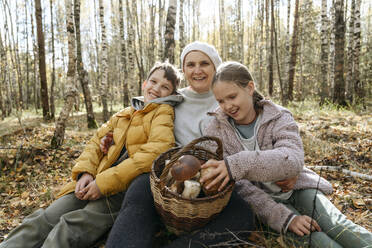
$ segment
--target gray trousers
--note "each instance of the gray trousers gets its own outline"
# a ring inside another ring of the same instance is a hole
[[[20,248],[49,247],[58,248],[77,247],[81,248],[85,247],[89,247],[93,244],[104,234],[111,228],[118,214],[125,194],[122,192],[109,197],[104,197],[95,201],[82,201],[75,197],[74,192],[60,198],[55,201],[46,209],[40,209],[25,218],[21,225],[14,229],[0,245],[0,248]]]
[[[314,205],[314,200],[315,198],[316,205],[314,213],[314,218],[322,229],[322,232],[313,232],[311,235],[311,247],[328,248],[338,248],[347,247],[351,248],[372,247],[372,233],[360,226],[347,219],[347,217],[340,212],[321,192],[314,189],[307,189],[303,190],[295,190],[289,200],[282,202],[284,204],[295,213],[298,215],[305,215],[312,216]],[[292,245],[299,247],[308,247],[309,241],[309,235],[301,237],[289,231],[285,235],[286,241]]]

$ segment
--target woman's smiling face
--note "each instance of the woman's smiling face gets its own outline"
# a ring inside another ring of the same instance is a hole
[[[183,71],[186,79],[191,89],[198,93],[205,93],[209,91],[214,75],[216,71],[212,62],[208,56],[202,52],[198,51],[192,51],[187,54],[185,58]]]

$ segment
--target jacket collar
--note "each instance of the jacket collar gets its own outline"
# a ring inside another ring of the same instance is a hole
[[[144,102],[144,97],[142,96],[137,97],[133,97],[131,101],[131,108],[126,108],[121,111],[116,115],[119,117],[125,117],[129,118],[135,111],[142,111],[146,113],[151,111],[155,108],[160,104],[167,104],[173,107],[179,104],[183,101],[183,96],[178,93],[176,94],[161,98],[157,98],[150,101],[146,104]]]

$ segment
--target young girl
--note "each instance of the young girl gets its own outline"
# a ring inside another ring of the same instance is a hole
[[[0,244],[1,248],[10,247],[14,248],[21,247],[91,247],[101,235],[105,234],[112,226],[121,206],[127,188],[131,181],[139,175],[150,171],[152,161],[159,155],[173,146],[175,142],[173,131],[174,112],[173,106],[182,101],[182,96],[174,94],[179,83],[180,79],[177,69],[168,63],[161,63],[153,67],[142,87],[144,98],[132,98],[132,105],[117,113],[98,129],[78,159],[72,170],[72,177],[73,181],[64,186],[59,194],[60,198],[55,201],[47,208],[38,210],[26,218],[23,223],[12,231],[4,242]],[[114,144],[108,150],[107,155],[100,150],[100,141],[108,132],[112,132]]]
[[[315,173],[303,167],[304,163],[303,147],[296,123],[288,110],[264,99],[255,89],[255,84],[246,66],[236,62],[227,62],[219,67],[212,83],[212,89],[219,106],[216,112],[209,114],[215,117],[205,130],[204,134],[218,137],[223,141],[224,149],[224,161],[209,160],[203,167],[210,167],[214,168],[213,172],[205,176],[201,181],[214,180],[206,187],[211,187],[217,183],[221,183],[220,190],[226,185],[229,180],[235,180],[238,192],[252,207],[260,219],[277,231],[282,233],[297,246],[304,246],[308,241],[311,233],[311,247],[365,247],[372,244],[372,236],[370,232],[347,219],[322,193],[332,193],[332,187],[325,179],[321,178]],[[277,182],[287,179],[287,183]],[[314,198],[316,202],[314,207]]]

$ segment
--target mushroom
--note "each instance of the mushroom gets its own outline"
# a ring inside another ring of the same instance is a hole
[[[188,180],[192,178],[197,174],[200,169],[201,165],[200,161],[195,157],[191,155],[182,155],[172,167],[171,169],[171,173],[173,177],[176,181],[183,181]]]
[[[184,188],[184,182],[180,181],[175,181],[169,188],[169,190],[175,193],[180,194],[183,192]]]
[[[208,196],[214,195],[218,193],[218,188],[220,187],[221,181],[210,188],[208,189],[205,187],[215,179],[213,178],[211,178],[203,183],[202,188],[203,192]],[[213,169],[212,167],[208,167],[206,168],[202,168],[200,172],[201,176],[201,178],[210,173]]]
[[[196,198],[199,194],[201,189],[201,186],[199,182],[192,180],[185,180],[184,183],[184,189],[182,193],[182,197],[192,199]]]

